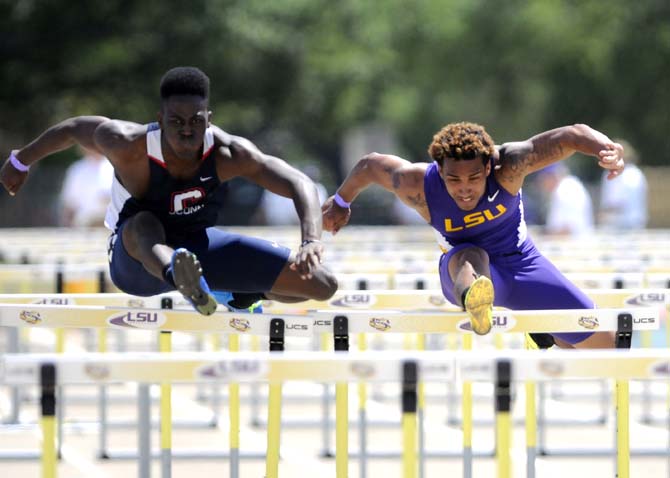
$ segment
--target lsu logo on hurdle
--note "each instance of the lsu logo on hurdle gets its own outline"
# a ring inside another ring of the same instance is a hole
[[[390,320],[383,318],[371,318],[369,321],[369,325],[373,328],[379,331],[383,332],[389,330],[391,327]]]
[[[245,332],[250,329],[251,325],[247,319],[239,318],[234,318],[230,319],[229,324],[232,328],[240,332]]]
[[[648,306],[651,305],[662,305],[668,302],[669,297],[664,293],[651,293],[642,293],[629,297],[625,299],[625,304],[628,305]]]
[[[155,311],[145,311],[140,310],[136,311],[131,311],[118,315],[107,318],[107,324],[117,327],[126,328],[151,329],[157,329],[163,326],[167,321],[166,317],[163,313]]]
[[[509,330],[513,328],[516,324],[515,320],[512,316],[507,313],[503,312],[493,311],[492,322],[492,329],[500,331]],[[471,332],[472,330],[470,319],[464,319],[459,321],[457,326],[458,330],[466,332]]]
[[[375,304],[376,300],[375,296],[371,294],[367,294],[363,293],[359,294],[347,294],[332,301],[331,300],[331,305],[336,307],[357,308],[366,308],[371,306]]]
[[[34,325],[42,322],[42,318],[39,312],[26,310],[22,310],[19,315],[19,319],[31,325]]]
[[[589,330],[593,330],[599,327],[599,322],[597,317],[593,316],[583,316],[578,319],[578,324],[583,327]]]

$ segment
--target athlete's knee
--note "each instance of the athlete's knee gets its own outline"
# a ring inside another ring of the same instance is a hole
[[[488,253],[484,249],[474,246],[462,249],[454,254],[452,259],[457,266],[463,266],[466,262],[472,264],[472,265],[481,263],[488,264],[489,260]]]
[[[335,294],[338,288],[338,282],[336,276],[330,271],[324,267],[320,267],[316,274],[317,274],[319,281],[319,287],[317,287],[314,298],[316,300],[328,300]]]
[[[158,217],[148,211],[141,211],[136,214],[127,220],[123,228],[123,236],[124,246],[131,243],[136,244],[145,240],[164,242],[165,234],[164,228]]]

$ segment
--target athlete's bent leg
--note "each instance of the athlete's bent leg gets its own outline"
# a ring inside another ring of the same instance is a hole
[[[166,234],[163,226],[155,215],[146,211],[141,211],[127,220],[124,224],[121,238],[126,251],[134,259],[140,262],[149,273],[160,279],[164,278],[163,274],[166,267],[170,265],[174,249],[166,245]]]
[[[488,255],[483,249],[473,246],[468,246],[455,251],[448,260],[449,274],[454,285],[453,293],[460,304],[470,315],[472,330],[479,335],[487,334],[492,326],[492,314],[494,294]]]
[[[291,268],[294,261],[293,254],[284,266],[273,285],[270,291],[265,293],[266,298],[289,303],[298,302],[310,299],[322,301],[330,299],[335,293],[338,287],[337,279],[333,273],[324,267],[320,265],[313,271],[311,279],[302,279],[299,273]]]

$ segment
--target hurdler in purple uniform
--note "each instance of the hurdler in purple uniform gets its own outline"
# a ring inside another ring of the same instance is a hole
[[[528,235],[524,219],[521,189],[525,176],[578,152],[596,157],[600,166],[608,170],[611,180],[624,169],[623,148],[603,134],[585,125],[566,126],[538,134],[525,141],[506,143],[498,148],[483,127],[472,123],[455,123],[446,126],[436,133],[428,150],[432,163],[411,163],[397,156],[373,153],[362,158],[352,170],[335,195],[327,200],[322,207],[324,228],[335,233],[348,222],[351,213],[349,205],[369,184],[377,184],[394,193],[406,204],[415,209],[436,230],[443,253],[438,264],[443,292],[448,301],[462,306],[470,314],[472,329],[479,334],[487,334],[491,327],[493,304],[516,310],[590,308],[595,305],[575,286],[568,281],[536,248]],[[563,347],[606,348],[614,346],[614,334],[609,332],[593,333],[553,333],[556,344]]]
[[[29,166],[54,152],[65,149],[76,143],[105,155],[116,170],[112,198],[105,223],[113,232],[110,243],[110,275],[117,288],[130,294],[148,296],[176,289],[204,316],[216,312],[218,297],[229,309],[246,309],[260,299],[269,298],[285,302],[296,302],[308,299],[325,300],[334,294],[338,286],[334,275],[321,265],[321,216],[316,188],[309,178],[280,159],[263,153],[247,139],[229,134],[210,123],[209,96],[209,78],[195,67],[177,67],[168,71],[161,80],[159,122],[148,125],[96,116],[84,116],[67,119],[48,129],[25,147],[13,152],[0,170],[0,181],[11,195],[15,194],[27,179]],[[292,199],[299,217],[302,242],[296,254],[272,241],[230,233],[214,227],[222,203],[224,182],[238,176],[243,177],[271,191]]]

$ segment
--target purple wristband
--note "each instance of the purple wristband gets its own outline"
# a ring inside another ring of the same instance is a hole
[[[21,172],[28,172],[29,168],[31,167],[25,165],[19,161],[15,154],[17,150],[13,150],[10,154],[9,158],[10,162],[14,168]]]
[[[346,209],[350,208],[351,202],[347,202],[336,192],[334,196],[334,200],[336,204],[342,208],[346,208]]]

